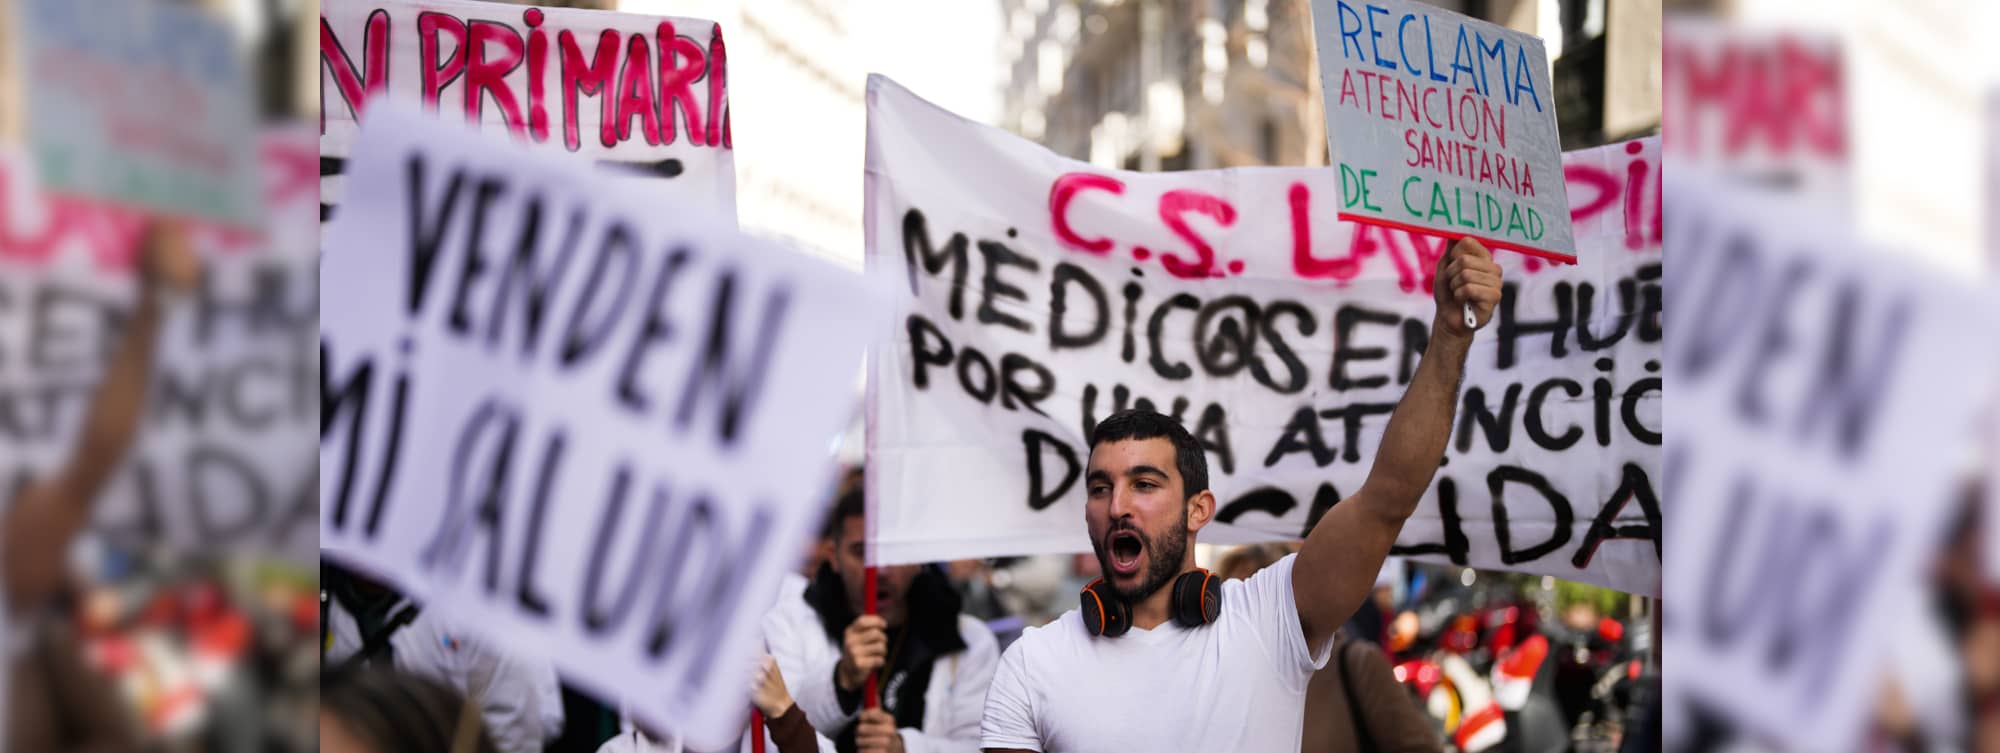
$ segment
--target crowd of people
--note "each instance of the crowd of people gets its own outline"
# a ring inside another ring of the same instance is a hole
[[[885,566],[866,574],[864,469],[853,469],[832,494],[820,534],[777,591],[762,625],[767,653],[750,684],[764,750],[866,752],[1098,749],[1109,739],[1175,728],[1149,719],[1196,719],[1194,745],[1316,751],[1644,751],[1646,735],[1618,734],[1658,680],[1645,656],[1647,633],[1581,610],[1545,620],[1552,604],[1523,602],[1521,588],[1475,589],[1433,566],[1408,567],[1384,555],[1433,469],[1419,459],[1439,454],[1464,348],[1475,328],[1447,329],[1462,301],[1475,302],[1483,320],[1497,298],[1498,271],[1482,247],[1466,242],[1439,263],[1440,358],[1427,359],[1387,436],[1372,486],[1326,514],[1340,531],[1301,542],[1220,548],[1211,568],[1196,567],[1195,535],[1215,513],[1202,449],[1177,421],[1143,409],[1117,413],[1095,426],[1086,490],[1091,555]],[[122,750],[143,748],[133,730],[187,724],[172,687],[118,673],[151,644],[137,636],[154,629],[226,660],[208,665],[269,673],[299,664],[253,645],[261,637],[317,629],[319,748],[334,751],[675,751],[688,749],[671,733],[632,720],[614,699],[596,698],[564,683],[548,660],[498,651],[480,634],[360,573],[322,562],[317,607],[260,578],[252,588],[222,589],[216,576],[170,579],[119,607],[78,589],[70,556],[104,476],[134,439],[156,332],[157,302],[199,274],[181,231],[162,225],[147,236],[142,300],[93,402],[74,461],[16,492],[6,520],[6,626],[12,628],[8,736],[14,750]],[[218,750],[287,749],[287,743],[255,729],[231,738],[226,728],[195,747]],[[208,682],[214,706],[269,702],[239,685]],[[1113,688],[1177,689],[1170,693],[1109,694]],[[145,714],[129,714],[135,697],[151,701]]]
[[[883,566],[867,575],[863,469],[853,469],[832,493],[820,534],[780,587],[762,625],[766,651],[751,686],[761,728],[748,728],[735,749],[782,751],[939,751],[1095,749],[1117,737],[1149,750],[1178,715],[1212,713],[1191,750],[1228,739],[1231,750],[1297,746],[1306,751],[1651,751],[1645,728],[1658,680],[1647,627],[1598,614],[1587,600],[1565,606],[1531,596],[1539,579],[1489,577],[1481,590],[1449,568],[1383,559],[1430,469],[1418,460],[1441,451],[1436,412],[1414,407],[1400,431],[1392,422],[1383,479],[1351,505],[1338,536],[1213,550],[1212,568],[1195,567],[1194,534],[1215,512],[1201,449],[1177,422],[1149,411],[1123,411],[1096,425],[1086,494],[1093,554]],[[331,601],[323,723],[329,750],[410,750],[418,738],[459,750],[615,752],[688,750],[681,740],[623,716],[615,699],[596,699],[565,686],[548,664],[504,655],[368,578],[328,565],[323,574]],[[1440,309],[1470,300],[1490,316],[1499,271],[1473,242],[1440,262]],[[1411,387],[1420,402],[1449,396],[1457,381],[1449,355],[1475,328],[1440,335],[1446,355]],[[422,737],[395,731],[418,722],[431,725]],[[1112,686],[1170,692],[1105,693]],[[402,689],[384,677],[410,678]]]
[[[1303,751],[1513,751],[1533,753],[1651,750],[1630,725],[1651,703],[1659,668],[1646,662],[1649,623],[1603,615],[1591,600],[1560,601],[1535,578],[1480,572],[1487,589],[1463,586],[1460,568],[1391,560],[1379,574],[1369,601],[1339,632],[1328,664],[1314,673],[1307,690]],[[1095,557],[1058,555],[881,567],[878,617],[861,616],[863,498],[856,470],[835,497],[825,524],[797,573],[789,574],[764,624],[769,651],[752,683],[752,704],[767,722],[770,751],[977,750],[987,687],[1001,654],[1026,626],[1044,625],[1070,608],[1053,598],[1059,589],[1071,596],[1096,577]],[[564,687],[547,665],[494,654],[469,635],[450,634],[421,616],[398,629],[383,645],[427,646],[405,654],[386,649],[371,662],[354,661],[353,638],[336,637],[326,661],[329,690],[370,672],[415,676],[478,702],[484,744],[500,751],[635,753],[680,750],[672,735],[620,718],[617,707]],[[1240,581],[1298,549],[1295,542],[1215,548],[1213,573]],[[1499,710],[1502,725],[1476,748],[1461,744],[1456,734],[1474,712],[1466,698],[1481,698]],[[383,587],[333,567],[326,576],[327,589]],[[880,710],[860,708],[867,673],[882,671]],[[537,707],[545,724],[531,729],[522,720]],[[430,646],[460,646],[451,661]],[[352,618],[334,618],[335,631],[351,630]],[[1444,678],[1445,662],[1471,669]],[[381,599],[415,608],[384,591]],[[328,703],[326,714],[350,713]]]

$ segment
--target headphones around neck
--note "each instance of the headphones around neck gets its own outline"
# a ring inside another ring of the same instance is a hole
[[[1218,617],[1222,598],[1221,580],[1206,569],[1197,568],[1179,576],[1172,585],[1170,610],[1176,623],[1189,628],[1212,624]],[[1081,614],[1087,629],[1095,636],[1118,637],[1132,628],[1131,606],[1117,597],[1101,576],[1085,587],[1080,594]]]

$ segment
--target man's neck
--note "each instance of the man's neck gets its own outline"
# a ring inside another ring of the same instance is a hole
[[[1172,612],[1171,608],[1174,585],[1179,576],[1194,569],[1193,562],[1186,562],[1176,577],[1168,581],[1150,595],[1138,602],[1131,604],[1133,627],[1145,630],[1151,630],[1172,620]]]

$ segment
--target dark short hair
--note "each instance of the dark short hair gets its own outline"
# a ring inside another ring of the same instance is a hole
[[[358,668],[333,671],[321,677],[320,708],[338,719],[375,751],[410,751],[414,753],[447,753],[452,752],[464,713],[473,713],[472,730],[476,736],[470,749],[482,753],[495,753],[497,749],[476,709],[467,709],[464,696],[436,680],[395,670],[371,668]]]
[[[1185,427],[1174,419],[1151,410],[1139,409],[1127,409],[1113,414],[1095,426],[1091,432],[1090,445],[1093,452],[1100,444],[1119,441],[1166,438],[1174,445],[1176,466],[1184,486],[1184,499],[1189,499],[1209,488],[1204,450]]]
[[[840,540],[844,528],[845,521],[850,518],[863,516],[865,512],[865,496],[863,486],[856,484],[851,488],[840,495],[824,523],[822,531],[822,538],[830,542]]]

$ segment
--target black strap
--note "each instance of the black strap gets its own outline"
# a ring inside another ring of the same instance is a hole
[[[373,633],[365,635],[362,647],[353,655],[344,660],[338,665],[337,670],[350,670],[356,668],[382,653],[388,648],[390,639],[395,633],[415,619],[421,609],[413,603],[405,606],[391,616]]]
[[[1339,667],[1341,680],[1352,726],[1356,735],[1359,753],[1376,753],[1377,749],[1366,719],[1360,709],[1351,676],[1351,667],[1347,657],[1358,643],[1351,641],[1342,643],[1339,653]]]

